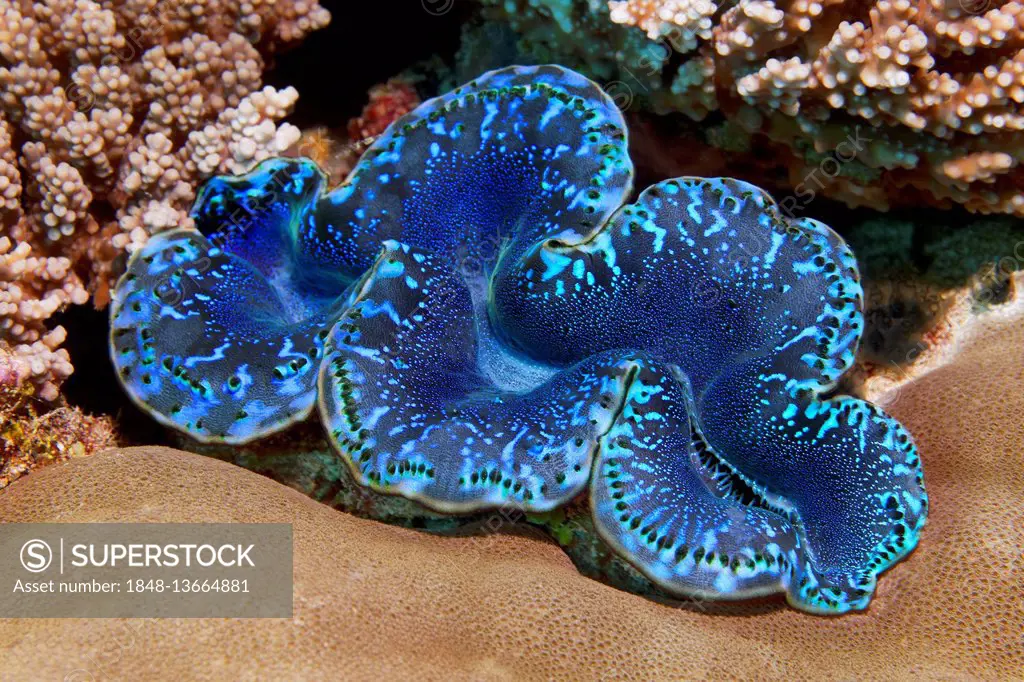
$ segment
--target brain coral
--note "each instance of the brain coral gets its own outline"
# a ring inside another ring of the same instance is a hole
[[[877,0],[869,3],[840,0],[482,0],[488,14],[513,28],[524,56],[574,65],[611,86],[623,101],[643,100],[658,112],[681,112],[699,121],[718,110],[732,122],[730,138],[755,136],[752,143],[767,146],[777,163],[788,167],[791,184],[802,198],[821,192],[855,206],[961,204],[974,212],[1024,215],[1024,193],[1020,160],[1024,149],[1024,5],[1014,0]],[[851,148],[849,140],[864,140]]]
[[[871,403],[830,393],[852,361],[863,325],[857,263],[841,239],[821,222],[785,219],[764,191],[733,179],[682,178],[659,183],[625,206],[633,175],[620,111],[600,88],[572,71],[546,65],[498,70],[421,106],[396,122],[377,140],[345,183],[327,193],[321,171],[308,161],[271,159],[243,177],[216,177],[203,188],[191,213],[199,229],[163,232],[134,255],[113,296],[111,354],[132,398],[162,421],[204,442],[243,442],[278,430],[310,414],[316,401],[329,438],[361,484],[453,514],[506,505],[528,511],[550,511],[588,490],[595,526],[612,548],[670,593],[736,598],[782,591],[797,608],[833,614],[866,607],[879,574],[914,548],[927,511],[920,461],[907,431]]]
[[[42,398],[53,400],[72,366],[56,347],[63,341],[63,329],[47,330],[47,319],[64,305],[92,300],[105,306],[115,263],[124,253],[138,248],[154,232],[185,223],[196,185],[217,172],[242,172],[266,157],[279,154],[299,136],[294,126],[275,126],[297,100],[295,89],[260,88],[264,59],[327,23],[330,14],[314,2],[236,2],[231,0],[94,2],[90,0],[0,1],[0,226],[7,236],[0,245],[0,345],[10,346]]]

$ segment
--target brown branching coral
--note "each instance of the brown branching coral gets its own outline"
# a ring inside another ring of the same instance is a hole
[[[871,127],[872,144],[856,157],[859,162],[882,172],[882,183],[891,183],[893,194],[906,186],[918,189],[943,205],[953,200],[976,212],[1024,214],[1024,193],[1016,159],[1024,152],[1024,5],[1010,1],[981,15],[967,16],[960,4],[940,1],[881,0],[865,9],[843,0],[816,0],[774,4],[769,0],[747,0],[726,11],[707,49],[715,54],[717,87],[760,113],[739,120],[761,120],[750,129],[770,131],[779,115],[794,118],[804,139],[814,140],[818,153],[828,153],[830,140],[845,137],[858,123]],[[869,203],[837,184],[838,195],[852,204]]]
[[[522,39],[518,47],[540,61],[564,61],[618,87],[624,107],[642,99],[658,112],[681,112],[698,121],[718,110],[780,165],[789,165],[791,186],[798,186],[828,156],[836,160],[835,170],[818,174],[819,191],[850,204],[879,208],[926,203],[943,207],[961,203],[973,212],[1024,215],[1024,173],[1018,161],[1024,154],[1024,4],[1016,0],[612,0],[606,3],[580,0],[482,0],[492,17],[508,22]],[[866,141],[852,152],[838,146],[850,137]]]
[[[198,184],[214,173],[243,171],[265,157],[280,153],[298,138],[298,129],[277,122],[290,111],[298,96],[294,89],[260,88],[265,57],[294,44],[329,21],[329,13],[311,0],[241,2],[237,0],[131,0],[124,2],[81,0],[0,0],[0,225],[9,237],[0,242],[0,337],[32,370],[32,383],[43,397],[56,398],[58,385],[72,367],[56,348],[64,331],[46,331],[46,318],[68,303],[84,303],[90,294],[97,305],[105,305],[118,256],[139,247],[153,232],[190,223],[187,212]]]

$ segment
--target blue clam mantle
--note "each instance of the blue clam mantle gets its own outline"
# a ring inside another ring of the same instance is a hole
[[[157,235],[132,260],[113,297],[111,353],[127,392],[157,419],[202,441],[241,443],[283,429],[318,408],[329,438],[360,483],[452,514],[505,505],[531,511],[551,510],[587,490],[596,528],[613,549],[664,589],[676,594],[735,599],[784,591],[791,605],[812,612],[839,613],[867,606],[878,574],[913,550],[928,512],[920,459],[902,426],[869,402],[830,394],[853,360],[863,327],[859,278],[854,256],[833,230],[811,219],[787,220],[763,190],[732,179],[681,178],[658,183],[628,205],[633,173],[624,121],[609,97],[587,79],[558,66],[501,69],[427,103],[393,125],[368,151],[348,181],[328,192],[321,171],[305,160],[271,159],[241,178],[215,178],[204,187],[192,212],[201,231],[177,230]]]

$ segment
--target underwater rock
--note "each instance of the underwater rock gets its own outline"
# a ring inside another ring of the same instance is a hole
[[[853,254],[830,228],[811,219],[788,220],[758,187],[730,179],[679,178],[657,184],[623,207],[633,182],[624,122],[609,96],[582,76],[553,65],[493,71],[399,119],[373,144],[347,181],[326,193],[324,174],[309,161],[275,159],[242,176],[214,178],[202,188],[192,214],[202,233],[181,229],[160,234],[133,256],[113,295],[110,355],[131,398],[157,419],[205,443],[245,443],[303,420],[318,398],[321,421],[358,484],[456,515],[502,506],[529,513],[549,512],[588,490],[596,529],[621,557],[671,594],[737,599],[781,591],[798,608],[829,614],[864,609],[879,574],[912,550],[928,513],[919,458],[905,429],[868,402],[829,394],[851,364],[863,327],[860,283]]]

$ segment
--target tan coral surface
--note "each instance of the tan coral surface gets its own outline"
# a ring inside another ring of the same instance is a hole
[[[831,619],[806,615],[773,602],[676,606],[625,593],[581,576],[556,546],[538,537],[505,534],[460,538],[435,536],[352,517],[332,510],[251,472],[198,456],[157,448],[113,451],[34,473],[0,494],[0,519],[7,521],[178,521],[293,522],[295,526],[295,608],[293,620],[0,620],[0,680],[58,678],[78,670],[74,679],[574,679],[678,679],[739,677],[747,679],[1020,679],[1024,670],[1024,421],[1024,324],[996,310],[979,326],[954,363],[935,370],[889,396],[891,410],[915,433],[925,461],[933,511],[918,550],[885,575],[868,612]]]

